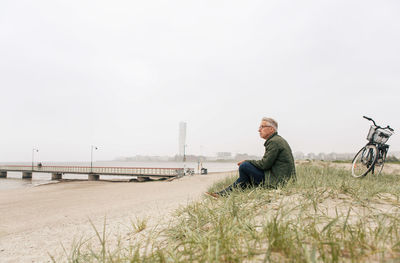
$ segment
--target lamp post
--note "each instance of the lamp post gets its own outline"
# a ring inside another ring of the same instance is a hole
[[[34,168],[34,154],[35,152],[39,152],[39,149],[38,149],[34,147],[32,149],[32,172]]]
[[[91,145],[91,166],[89,167],[91,167],[90,171],[92,174],[93,164],[93,150],[97,150],[99,148],[96,146]]]

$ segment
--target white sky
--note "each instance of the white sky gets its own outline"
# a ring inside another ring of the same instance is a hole
[[[0,108],[1,120],[0,161],[31,161],[32,146],[39,147],[38,159],[52,161],[90,161],[90,144],[99,146],[94,159],[102,160],[139,154],[158,155],[175,155],[178,150],[178,125],[180,121],[187,121],[187,150],[189,154],[214,154],[219,151],[229,151],[233,153],[263,154],[263,141],[258,137],[257,128],[263,116],[273,117],[280,123],[279,133],[289,141],[293,151],[314,152],[356,152],[364,143],[370,125],[361,115],[373,117],[382,125],[389,124],[400,132],[399,104],[400,96],[400,1],[340,1],[287,1],[283,0],[265,1],[187,1],[74,1],[21,1],[1,0],[0,5]],[[396,134],[389,139],[392,151],[400,150],[400,137]]]

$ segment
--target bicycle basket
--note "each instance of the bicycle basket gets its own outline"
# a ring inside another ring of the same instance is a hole
[[[378,144],[383,144],[387,142],[389,138],[393,133],[387,130],[381,129],[377,129],[373,137],[373,142],[374,142]]]
[[[371,125],[370,128],[370,129],[367,136],[367,140],[370,141],[372,138],[377,128],[375,125]]]

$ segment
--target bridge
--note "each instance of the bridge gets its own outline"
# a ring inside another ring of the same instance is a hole
[[[150,177],[160,177],[164,178],[179,177],[184,175],[184,168],[157,168],[135,167],[105,167],[71,166],[40,166],[18,165],[0,165],[0,178],[7,178],[7,172],[22,172],[22,179],[31,179],[33,173],[52,173],[51,180],[61,180],[63,174],[88,174],[88,180],[99,180],[100,175],[105,176],[109,175],[116,176],[132,176],[143,179],[147,179]]]

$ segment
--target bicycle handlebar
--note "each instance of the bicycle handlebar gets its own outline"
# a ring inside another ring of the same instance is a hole
[[[394,129],[392,128],[388,125],[385,129],[384,127],[385,130],[387,128],[388,129],[393,132],[394,132]]]
[[[364,116],[362,117],[368,120],[373,122],[375,126],[379,127],[379,128],[381,127],[377,125],[373,119],[366,116]]]
[[[378,128],[385,129],[387,129],[393,132],[394,132],[394,129],[392,128],[388,125],[385,127],[384,128],[376,124],[374,120],[373,119],[366,116],[363,116],[363,118],[368,119],[366,120],[372,121],[374,125]]]

